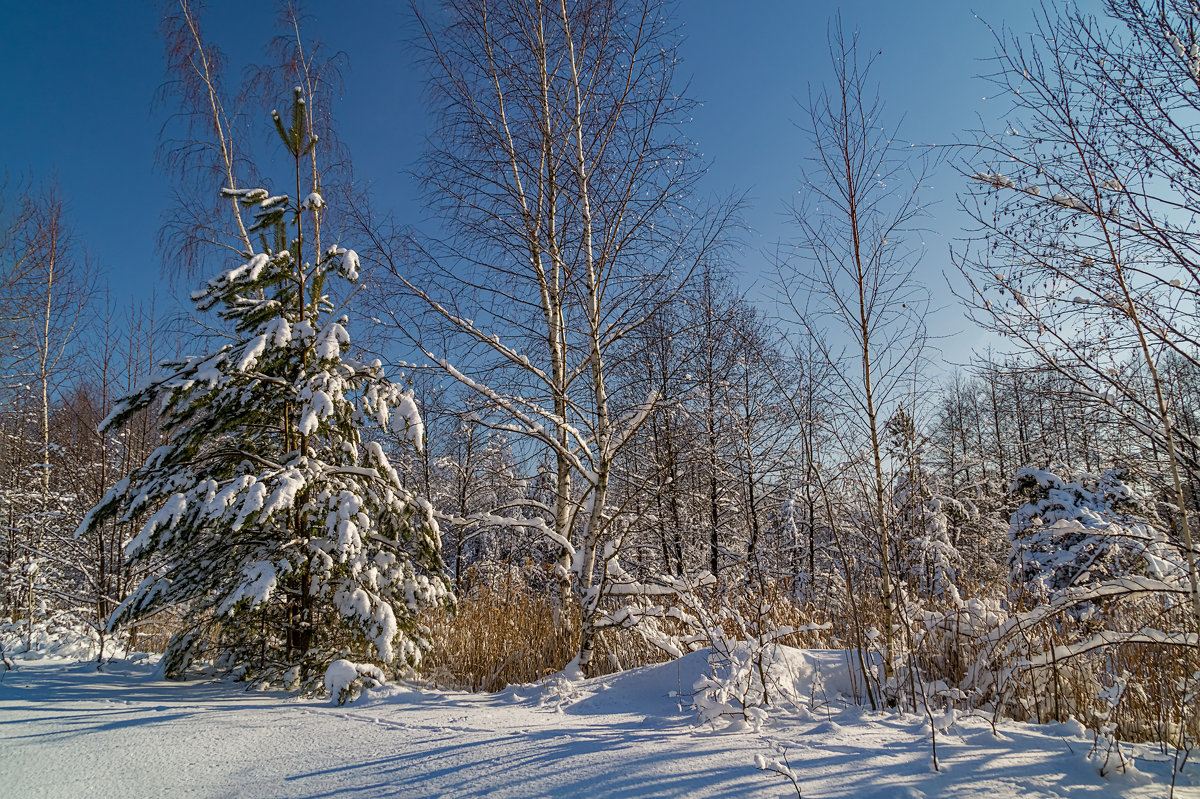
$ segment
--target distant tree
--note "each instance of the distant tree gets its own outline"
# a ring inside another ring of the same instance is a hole
[[[474,422],[460,421],[458,427],[446,436],[435,464],[436,481],[428,495],[433,504],[455,518],[441,522],[443,547],[457,595],[462,595],[469,570],[480,579],[495,571],[506,570],[528,553],[528,549],[511,540],[522,532],[518,529],[500,522],[499,514],[518,515],[524,502],[523,481],[519,479],[510,448],[504,436]],[[488,519],[494,514],[498,516],[494,522]]]
[[[890,498],[893,514],[896,571],[923,596],[944,596],[956,586],[964,562],[954,543],[958,537],[956,530],[977,515],[974,506],[947,494],[923,461],[929,442],[918,430],[912,413],[901,407],[886,426],[888,455],[896,467]]]
[[[677,331],[687,330],[682,303],[673,303],[659,309],[638,334],[644,339],[637,347],[637,357],[626,362],[626,369],[637,372],[646,385],[655,388],[660,401],[632,442],[615,481],[615,495],[628,498],[628,505],[638,518],[632,526],[640,549],[638,564],[644,569],[681,576],[694,568],[704,529],[697,506],[697,425],[684,400],[689,391],[690,369],[695,368],[693,354]]]
[[[73,535],[82,517],[101,500],[118,475],[126,474],[139,462],[143,462],[161,442],[155,410],[147,407],[119,431],[98,429],[101,422],[110,413],[118,395],[129,393],[149,376],[156,347],[161,347],[160,330],[151,310],[134,303],[126,314],[117,313],[112,302],[94,303],[97,313],[88,328],[74,370],[74,380],[61,394],[53,419],[55,441],[60,445],[55,472],[59,492],[70,498],[61,523],[55,526],[46,547],[47,556],[55,559],[61,578],[53,588],[57,606],[96,632],[99,661],[111,655],[107,623],[115,607],[130,593],[140,579],[157,565],[152,559],[144,562],[138,570],[133,569],[124,554],[126,528],[110,520],[85,536]],[[123,642],[129,649],[137,644],[137,630],[128,630]]]
[[[0,335],[7,333],[9,347],[0,357],[0,385],[14,406],[12,440],[5,456],[11,459],[7,499],[0,499],[10,523],[3,529],[11,556],[6,571],[11,578],[20,575],[29,635],[45,604],[44,588],[62,589],[60,575],[46,546],[49,539],[62,534],[72,525],[67,508],[75,491],[55,478],[55,466],[62,463],[60,443],[54,440],[53,418],[62,387],[78,369],[74,357],[93,289],[93,272],[73,242],[62,202],[50,188],[38,193],[25,193],[4,247],[7,258],[0,275],[4,318],[0,318]]]
[[[694,488],[696,503],[692,512],[696,529],[705,538],[696,544],[705,549],[705,566],[720,581],[722,567],[731,565],[730,553],[737,559],[735,536],[737,527],[735,499],[740,487],[733,471],[736,452],[737,422],[730,414],[735,388],[735,375],[741,350],[739,322],[744,320],[749,310],[728,277],[706,267],[697,277],[687,296],[680,332],[671,338],[680,344],[681,355],[686,367],[681,389],[689,398],[683,406],[697,431],[695,446],[690,459],[699,482]]]

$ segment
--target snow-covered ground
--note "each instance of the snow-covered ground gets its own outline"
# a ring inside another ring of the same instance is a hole
[[[834,701],[780,711],[758,731],[733,731],[699,723],[684,694],[708,668],[702,652],[678,661],[575,684],[557,680],[489,695],[384,687],[345,707],[268,692],[247,692],[238,684],[216,681],[167,682],[156,679],[151,663],[112,662],[100,673],[94,664],[57,659],[23,660],[0,681],[0,795],[13,797],[292,796],[686,796],[691,797],[796,796],[794,788],[781,777],[755,769],[756,754],[775,760],[785,750],[805,797],[1161,797],[1167,794],[1172,764],[1150,747],[1138,747],[1134,773],[1102,778],[1087,754],[1091,745],[1077,725],[1002,725],[997,737],[983,719],[962,719],[938,741],[943,771],[932,771],[925,718],[873,713]],[[1175,796],[1200,797],[1200,764],[1192,763],[1181,777]],[[816,653],[828,669],[835,669],[834,653]]]

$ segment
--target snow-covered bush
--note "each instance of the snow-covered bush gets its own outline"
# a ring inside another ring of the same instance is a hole
[[[788,594],[751,569],[743,579],[732,585],[708,591],[694,590],[686,594],[689,626],[703,630],[705,636],[680,639],[679,643],[695,646],[703,640],[710,650],[710,673],[700,677],[694,685],[696,707],[702,722],[708,723],[723,718],[757,727],[765,722],[771,709],[782,707],[798,708],[803,698],[799,680],[802,675],[811,678],[810,670],[795,648],[784,643],[799,643],[805,634],[826,631],[830,625],[812,623],[801,626],[787,623],[784,616],[795,609]]]
[[[230,327],[225,343],[213,352],[164,365],[149,383],[119,403],[102,427],[116,429],[143,407],[159,405],[167,442],[109,491],[79,526],[84,534],[112,519],[137,528],[126,550],[135,565],[159,556],[164,564],[114,611],[109,626],[117,628],[175,606],[186,609],[186,624],[166,648],[164,670],[170,677],[186,667],[194,652],[211,645],[219,665],[259,680],[282,680],[297,668],[302,686],[317,688],[326,664],[347,654],[376,663],[417,662],[426,643],[416,619],[420,609],[449,597],[441,570],[438,529],[429,506],[406,490],[381,443],[371,438],[370,429],[390,430],[421,447],[422,425],[412,393],[387,379],[378,361],[366,363],[351,359],[347,318],[333,316],[325,285],[329,279],[358,280],[358,255],[338,245],[321,250],[305,238],[325,206],[315,192],[302,201],[256,189],[224,192],[252,211],[262,250],[214,278],[192,297],[200,311],[213,309]],[[290,132],[276,119],[282,138],[298,164],[311,143],[298,89]]]
[[[1196,634],[1188,631],[1188,584],[1180,550],[1160,530],[1152,505],[1114,469],[1093,477],[1058,466],[1051,470],[1019,469],[1011,491],[1022,503],[1011,516],[1010,532],[1012,581],[1017,590],[1008,608],[971,600],[937,620],[936,614],[925,614],[920,635],[926,660],[936,667],[939,648],[957,661],[942,664],[950,676],[962,675],[958,685],[976,703],[1020,719],[1080,719],[1103,735],[1165,740],[1184,727],[1195,724],[1195,714],[1175,701],[1170,686],[1186,677],[1197,650]],[[965,623],[970,646],[952,647]]]
[[[125,656],[125,648],[120,640],[109,637],[103,638],[103,652],[101,652],[102,640],[95,627],[86,617],[89,609],[79,608],[54,613],[29,625],[28,620],[0,623],[0,652],[9,657],[20,656],[26,658],[65,658],[81,660],[94,660]]]
[[[980,647],[996,629],[1009,618],[1000,601],[992,599],[971,598],[964,600],[952,585],[946,596],[935,606],[909,601],[905,613],[912,622],[913,647],[921,667],[923,679],[942,683],[952,688],[962,688],[969,671],[978,661]]]
[[[1074,473],[1062,465],[1049,471],[1028,467],[1019,469],[1009,491],[1023,502],[1011,516],[1009,535],[1011,544],[1009,561],[1014,583],[1042,598],[1059,591],[1126,575],[1144,575],[1159,579],[1179,579],[1186,573],[1181,555],[1160,530],[1153,507],[1133,486],[1126,483],[1123,470],[1107,469],[1098,476]]]
[[[720,719],[757,729],[766,721],[773,706],[797,708],[805,699],[799,691],[794,654],[796,650],[768,641],[754,640],[750,641],[721,641],[710,656],[711,674],[701,676],[693,685],[695,706],[701,723],[712,723]]]
[[[1031,609],[1015,612],[978,639],[976,659],[968,668],[961,685],[975,703],[990,708],[995,714],[1042,721],[1076,718],[1109,739],[1175,741],[1198,736],[1200,720],[1193,703],[1184,700],[1200,649],[1196,633],[1189,631],[1189,585],[1181,578],[1165,580],[1147,576],[1124,576],[1059,590]]]

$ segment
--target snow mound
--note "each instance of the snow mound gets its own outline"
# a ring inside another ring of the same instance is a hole
[[[605,715],[619,713],[635,714],[651,717],[677,717],[686,713],[692,705],[691,694],[692,684],[703,675],[712,672],[707,658],[711,651],[706,649],[688,654],[674,661],[646,666],[571,684],[572,696],[581,697],[562,706],[562,712],[573,715]]]
[[[354,662],[340,658],[329,665],[324,676],[324,688],[333,695],[337,695],[349,687],[352,682],[358,678],[358,672]]]
[[[571,684],[566,689],[559,683],[548,689],[561,696],[560,710],[571,715],[635,714],[649,718],[675,718],[692,715],[698,685],[723,678],[722,671],[729,660],[725,654],[704,648],[667,663],[646,666]],[[852,696],[854,689],[846,653],[839,650],[802,650],[780,645],[771,645],[769,654],[775,672],[787,675],[789,694],[806,699],[815,695],[819,701],[838,696]]]

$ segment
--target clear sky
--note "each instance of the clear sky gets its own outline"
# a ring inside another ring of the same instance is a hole
[[[690,132],[711,165],[706,188],[715,195],[746,191],[753,202],[744,216],[752,229],[738,266],[748,283],[766,284],[775,243],[790,236],[785,209],[799,187],[806,143],[795,125],[808,92],[831,74],[826,38],[830,17],[840,10],[846,29],[859,31],[861,47],[879,53],[875,73],[891,120],[905,119],[899,135],[915,143],[945,143],[964,138],[982,117],[990,122],[1005,108],[1005,101],[986,101],[990,86],[980,78],[994,49],[992,34],[964,0],[820,2],[796,0],[680,0],[676,12],[685,34],[681,75],[691,80],[691,96],[703,102]],[[7,45],[0,49],[5,117],[0,126],[0,172],[56,181],[77,235],[108,277],[115,298],[167,293],[154,240],[170,190],[169,179],[155,168],[154,153],[171,108],[155,107],[154,94],[164,80],[163,44],[157,34],[158,5],[147,2],[31,2],[0,0],[0,25]],[[428,123],[421,99],[421,76],[406,45],[412,34],[407,4],[393,0],[310,2],[307,34],[349,55],[345,95],[336,113],[358,175],[373,182],[376,203],[404,220],[420,221],[421,211],[407,170],[419,156]],[[273,2],[211,0],[201,19],[206,35],[238,65],[260,59],[275,31]],[[959,225],[954,196],[963,179],[944,169],[934,180],[932,234],[921,270],[942,304],[952,303],[941,275],[949,268],[948,245]],[[981,3],[978,11],[991,23],[1024,32],[1032,27],[1034,3]],[[937,315],[933,332],[951,332],[966,327],[959,311],[951,308]]]

